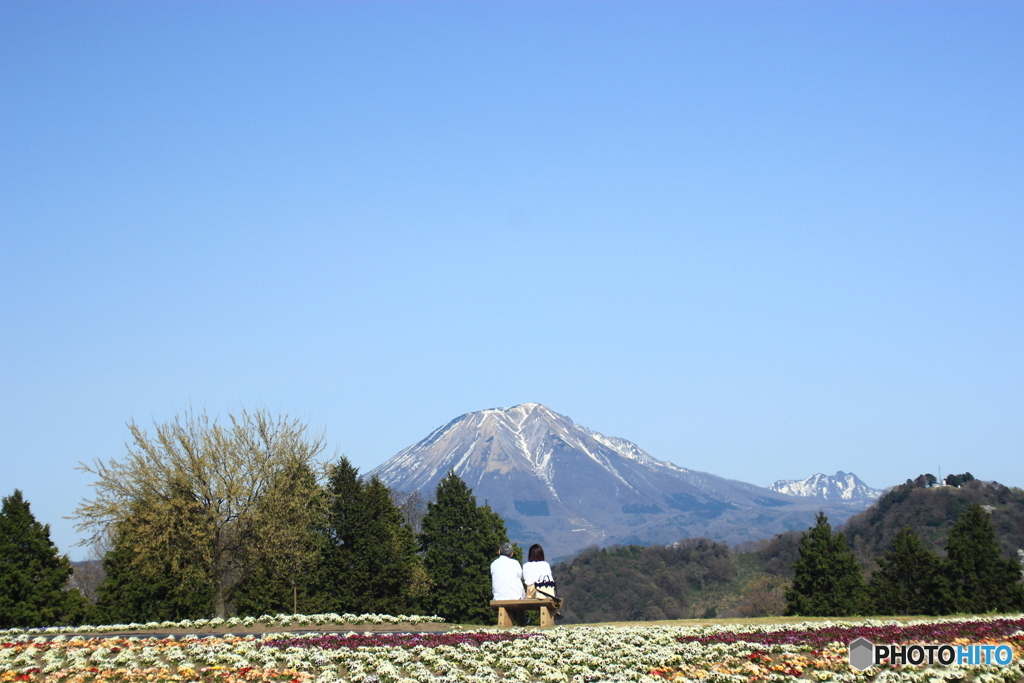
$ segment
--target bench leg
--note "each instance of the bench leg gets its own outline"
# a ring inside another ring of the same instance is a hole
[[[540,609],[540,622],[541,627],[553,627],[555,624],[555,612],[554,608],[543,606]]]
[[[498,607],[498,626],[525,626],[526,622],[526,614],[525,610],[517,610],[505,607]]]

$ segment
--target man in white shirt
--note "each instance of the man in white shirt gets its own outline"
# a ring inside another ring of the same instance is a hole
[[[523,572],[520,563],[513,558],[513,544],[505,542],[500,546],[498,558],[492,562],[490,568],[492,580],[493,600],[516,600],[525,598],[525,592],[522,580]]]

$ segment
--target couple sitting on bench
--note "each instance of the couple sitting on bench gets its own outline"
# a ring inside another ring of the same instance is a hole
[[[556,596],[550,565],[545,561],[543,548],[538,544],[533,544],[529,549],[528,562],[521,566],[513,557],[513,545],[505,542],[499,549],[499,557],[491,563],[491,570],[493,597],[492,606],[498,609],[498,625],[511,625],[513,613],[517,625],[524,625],[526,609],[541,609],[541,626],[551,626],[562,602]]]

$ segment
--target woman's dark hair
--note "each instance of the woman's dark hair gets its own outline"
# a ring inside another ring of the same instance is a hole
[[[529,548],[528,557],[529,562],[541,561],[545,560],[544,552],[542,546],[539,544],[534,544]]]

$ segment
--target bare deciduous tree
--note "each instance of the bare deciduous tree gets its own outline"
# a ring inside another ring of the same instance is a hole
[[[407,492],[396,490],[398,489],[389,489],[392,500],[402,513],[404,520],[410,527],[414,534],[419,534],[422,529],[422,520],[427,511],[427,505],[430,501],[417,491]]]
[[[785,591],[789,585],[789,581],[781,577],[761,572],[749,581],[745,588],[737,611],[741,616],[750,617],[776,616],[782,614],[786,607]]]

